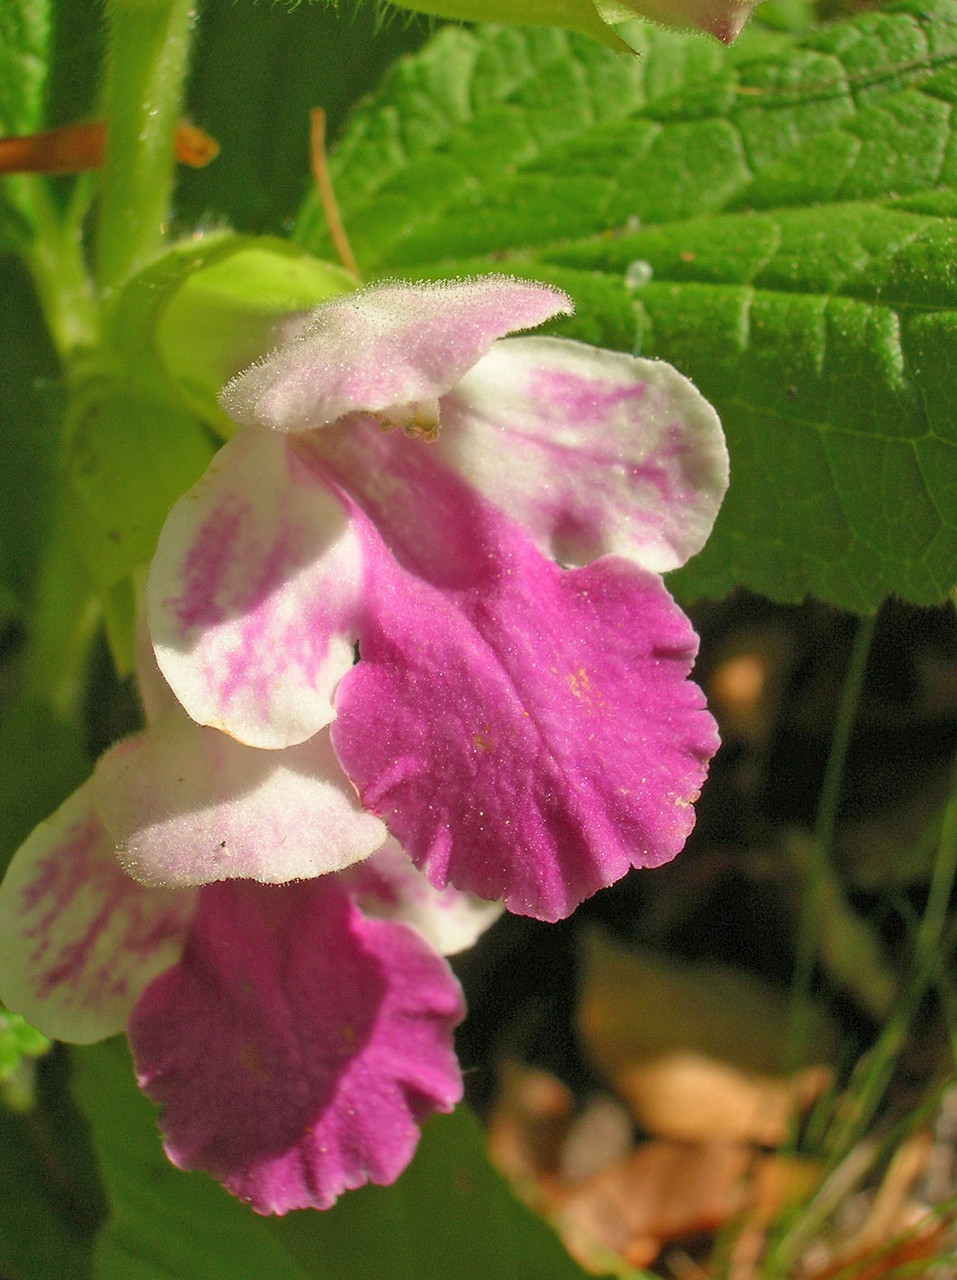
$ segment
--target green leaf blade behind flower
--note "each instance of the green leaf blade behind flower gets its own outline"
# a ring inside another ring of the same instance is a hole
[[[127,366],[124,384],[133,379],[149,397],[171,399],[177,407],[189,409],[226,437],[233,428],[217,404],[218,393],[228,379],[269,350],[278,340],[279,328],[292,312],[307,311],[329,296],[355,287],[355,280],[336,264],[316,261],[288,242],[271,237],[248,237],[218,231],[177,243],[126,284],[116,298],[111,314],[111,335],[117,354]]]
[[[418,56],[397,67],[374,99],[358,108],[332,161],[340,207],[360,265],[376,275],[447,276],[466,271],[505,270],[563,285],[577,299],[579,315],[555,331],[676,363],[717,406],[729,437],[732,486],[710,543],[671,583],[684,595],[722,595],[741,585],[787,602],[812,594],[845,608],[869,613],[891,592],[921,605],[940,601],[957,582],[957,139],[952,119],[957,89],[957,4],[905,2],[797,38],[778,34],[728,52],[690,37],[648,30],[641,60],[630,60],[561,32],[441,32]],[[308,201],[299,222],[299,237],[315,252],[325,248],[320,219]]]
[[[91,1129],[109,1207],[108,1219],[97,1240],[93,1272],[94,1280],[244,1280],[306,1280],[308,1275],[270,1235],[265,1222],[202,1174],[185,1175],[170,1165],[161,1149],[153,1107],[138,1090],[124,1040],[117,1038],[96,1046],[72,1051],[75,1097]]]
[[[10,1106],[10,1081],[4,1082],[0,1099],[0,1275],[9,1280],[92,1280],[93,1237],[102,1217],[102,1204],[92,1158],[80,1120],[67,1093],[63,1058],[54,1053],[26,1078],[22,1095]]]
[[[572,1262],[552,1232],[517,1201],[489,1165],[477,1126],[465,1110],[430,1121],[411,1167],[393,1188],[365,1188],[345,1194],[329,1212],[299,1211],[279,1220],[258,1217],[204,1174],[179,1172],[163,1156],[152,1105],[135,1086],[130,1058],[122,1039],[73,1051],[76,1097],[93,1133],[110,1208],[109,1218],[98,1241],[93,1280],[267,1280],[367,1280],[380,1274],[394,1280],[484,1280],[495,1275],[520,1280],[584,1280],[584,1273]]]
[[[482,1132],[468,1108],[460,1107],[450,1116],[436,1115],[426,1124],[416,1157],[396,1184],[388,1188],[367,1186],[344,1196],[328,1214],[301,1212],[273,1222],[276,1233],[300,1259],[326,1258],[328,1280],[364,1280],[383,1273],[383,1259],[388,1259],[388,1280],[486,1280],[490,1277],[526,1280],[585,1280],[585,1274],[569,1256],[550,1227],[518,1201],[502,1176],[489,1165]]]
[[[695,378],[704,393],[718,405],[731,441],[734,479],[714,540],[677,578],[692,593],[723,594],[741,583],[778,599],[799,599],[807,592],[865,613],[891,592],[924,604],[943,598],[957,578],[955,489],[947,481],[957,470],[953,383],[942,381],[938,361],[952,362],[957,276],[938,267],[954,254],[952,230],[943,220],[898,210],[893,203],[861,203],[694,221],[623,238],[612,246],[570,246],[554,255],[582,269],[600,259],[601,269],[625,272],[635,259],[656,263],[653,277],[637,294],[647,319],[643,352],[667,357]],[[929,394],[936,383],[938,408]],[[937,269],[925,274],[928,257]]]

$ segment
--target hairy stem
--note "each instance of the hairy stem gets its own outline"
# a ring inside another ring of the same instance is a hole
[[[166,229],[174,170],[173,140],[179,114],[195,12],[193,0],[111,0],[109,7],[108,61],[105,100],[107,135],[97,237],[97,283],[103,291],[112,289],[151,260],[160,249]]]

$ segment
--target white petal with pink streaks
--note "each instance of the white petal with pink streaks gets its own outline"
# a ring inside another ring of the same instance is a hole
[[[157,975],[177,961],[196,900],[194,892],[145,888],[128,877],[115,859],[113,844],[94,807],[92,786],[88,782],[33,832],[15,856],[0,889],[0,1000],[51,1037],[86,1044],[120,1032],[142,991]]]
[[[700,550],[709,534],[728,483],[728,458],[717,414],[693,385],[670,365],[549,337],[528,337],[498,342],[442,402],[439,448],[466,480],[521,525],[547,554],[567,565],[582,565],[607,553],[621,554],[654,573],[674,569]]]
[[[281,748],[305,741],[333,719],[332,696],[338,680],[351,667],[362,572],[359,546],[340,502],[319,476],[278,436],[252,430],[241,431],[220,450],[199,482],[174,506],[163,528],[149,578],[148,599],[150,630],[159,666],[185,710],[195,721],[220,729],[252,747]]]

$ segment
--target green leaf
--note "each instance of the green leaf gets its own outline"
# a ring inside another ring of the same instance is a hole
[[[503,1179],[488,1163],[483,1137],[475,1119],[464,1106],[450,1116],[436,1116],[426,1125],[415,1161],[392,1189],[368,1186],[347,1194],[327,1214],[298,1213],[273,1223],[275,1232],[301,1259],[326,1258],[323,1280],[363,1280],[383,1274],[383,1260],[388,1260],[387,1280],[486,1280],[491,1276],[512,1280],[585,1280],[585,1274],[570,1258],[550,1228],[519,1203]]]
[[[20,1015],[8,1012],[0,1006],[0,1106],[4,1106],[13,1111],[23,1113],[28,1111],[34,1103],[34,1093],[35,1059],[46,1054],[51,1048],[51,1041],[26,1022]]]
[[[68,469],[77,508],[76,545],[90,575],[101,589],[108,589],[129,576],[134,567],[151,559],[160,528],[172,504],[202,474],[212,455],[211,442],[196,420],[163,404],[111,388],[101,397],[97,397],[78,418],[70,449]]]
[[[0,1009],[0,1081],[5,1080],[16,1070],[24,1057],[35,1057],[46,1053],[50,1047],[50,1041],[30,1025],[19,1015]]]
[[[193,416],[167,404],[108,384],[75,413],[67,464],[68,485],[67,518],[73,530],[76,551],[106,610],[107,627],[118,668],[124,674],[133,668],[134,599],[127,582],[134,568],[151,560],[159,533],[171,505],[200,477],[214,452],[209,434]]]
[[[234,429],[217,405],[216,395],[230,377],[275,345],[277,323],[296,311],[310,309],[327,297],[355,287],[355,280],[337,265],[315,260],[293,245],[272,237],[255,238],[213,233],[175,245],[123,287],[111,312],[111,341],[133,382],[150,398],[166,397],[198,414],[225,436]]]
[[[6,652],[5,694],[0,721],[0,871],[35,824],[48,815],[90,771],[80,728],[71,713],[79,692],[77,675],[85,660],[88,610],[78,588],[69,546],[63,554],[57,477],[65,396],[62,376],[25,269],[15,258],[0,257],[0,294],[6,303],[0,310],[0,492],[0,607],[21,622],[23,646],[14,659]]]
[[[37,1065],[35,1096],[30,1109],[13,1111],[0,1103],[0,1275],[9,1280],[91,1280],[93,1235],[103,1215],[103,1206],[86,1134],[67,1091],[65,1055],[53,1053]]]
[[[0,725],[0,831],[0,874],[5,871],[10,859],[35,826],[53,812],[90,771],[91,763],[85,751],[79,726],[59,716],[44,702],[28,696],[5,700]]]
[[[6,0],[0,8],[0,134],[29,133],[41,127],[50,41],[50,6],[47,0]]]
[[[648,30],[641,59],[623,59],[583,39],[555,31],[442,31],[419,55],[398,65],[375,98],[357,110],[331,163],[341,211],[362,269],[377,275],[440,276],[469,271],[504,270],[561,284],[576,298],[579,315],[554,331],[674,362],[717,405],[727,432],[732,460],[730,493],[706,550],[669,581],[682,595],[722,595],[741,585],[786,602],[811,594],[848,609],[870,612],[891,592],[921,605],[940,601],[957,582],[957,140],[951,121],[957,94],[957,5],[951,0],[902,4],[802,36],[768,33],[729,52],[696,39]],[[299,219],[298,236],[314,252],[328,251],[320,218],[311,199]]]
[[[268,1225],[203,1174],[184,1174],[173,1167],[162,1152],[153,1107],[135,1085],[132,1065],[124,1039],[117,1038],[94,1047],[72,1050],[75,1097],[91,1128],[110,1207],[109,1217],[97,1243],[94,1280],[266,1280],[305,1280],[311,1273],[300,1268],[270,1232]]]
[[[856,911],[849,901],[839,875],[822,859],[820,867],[815,864],[814,902],[818,920],[818,960],[833,986],[851,994],[877,1023],[887,1020],[901,985],[899,977],[889,965],[877,926],[866,916]],[[806,878],[813,854],[810,838],[794,831],[786,837],[785,850],[797,871]]]
[[[203,1174],[177,1171],[162,1154],[153,1107],[136,1087],[125,1042],[117,1039],[95,1047],[73,1050],[76,1098],[92,1129],[112,1210],[97,1251],[95,1280],[361,1280],[387,1273],[390,1280],[485,1280],[492,1275],[524,1280],[585,1280],[548,1228],[520,1205],[488,1164],[477,1126],[465,1110],[429,1122],[414,1162],[394,1188],[368,1188],[346,1194],[330,1212],[301,1211],[278,1220],[258,1217]]]
[[[51,16],[49,0],[5,0],[0,6],[0,136],[34,132],[42,127],[51,33]],[[17,176],[0,178],[0,248],[15,247],[29,237],[32,198],[31,179]]]
[[[0,1105],[14,1112],[24,1113],[30,1110],[34,1103],[35,1059],[47,1053],[51,1047],[51,1042],[28,1024],[18,1015],[7,1012],[0,1007]]]
[[[87,1280],[91,1277],[90,1238],[73,1229],[63,1209],[62,1189],[57,1184],[57,1172],[44,1157],[32,1117],[16,1113],[0,1105],[0,1272],[6,1280],[49,1280],[53,1277],[68,1277],[72,1280]]]

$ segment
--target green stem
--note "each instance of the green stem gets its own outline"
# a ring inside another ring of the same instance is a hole
[[[85,685],[85,675],[90,647],[99,618],[99,611],[90,591],[86,576],[77,558],[73,531],[69,526],[63,494],[58,492],[43,565],[38,580],[31,633],[24,664],[22,690],[26,697],[45,705],[63,720],[77,722]]]
[[[810,843],[804,875],[801,916],[796,951],[786,1061],[789,1070],[794,1070],[803,1062],[814,1018],[814,1010],[811,992],[814,967],[819,950],[822,909],[828,880],[831,851],[847,754],[860,699],[860,694],[877,618],[872,616],[861,619],[856,634],[844,686],[817,811],[814,834]]]
[[[916,953],[921,967],[930,968],[937,964],[947,922],[947,910],[957,872],[957,759],[955,759],[951,779],[950,791],[944,812],[940,839],[927,902],[916,940]]]
[[[105,99],[107,142],[100,203],[97,248],[97,282],[104,291],[113,288],[152,259],[161,248],[167,220],[174,171],[173,138],[179,115],[195,11],[193,0],[109,0],[108,66]]]
[[[912,1021],[926,993],[934,981],[941,979],[941,950],[945,937],[948,905],[957,876],[957,757],[955,757],[937,852],[926,906],[915,936],[913,969],[894,1010],[873,1047],[860,1065],[858,1086],[852,1093],[853,1101],[834,1145],[835,1154],[841,1155],[864,1130],[875,1114],[889,1082]]]
[[[91,281],[84,261],[79,223],[71,218],[63,219],[55,208],[45,181],[39,177],[32,177],[31,203],[36,234],[33,240],[22,248],[23,257],[31,273],[39,301],[56,351],[65,365],[78,350],[92,349],[97,344],[99,331],[98,314]]]

